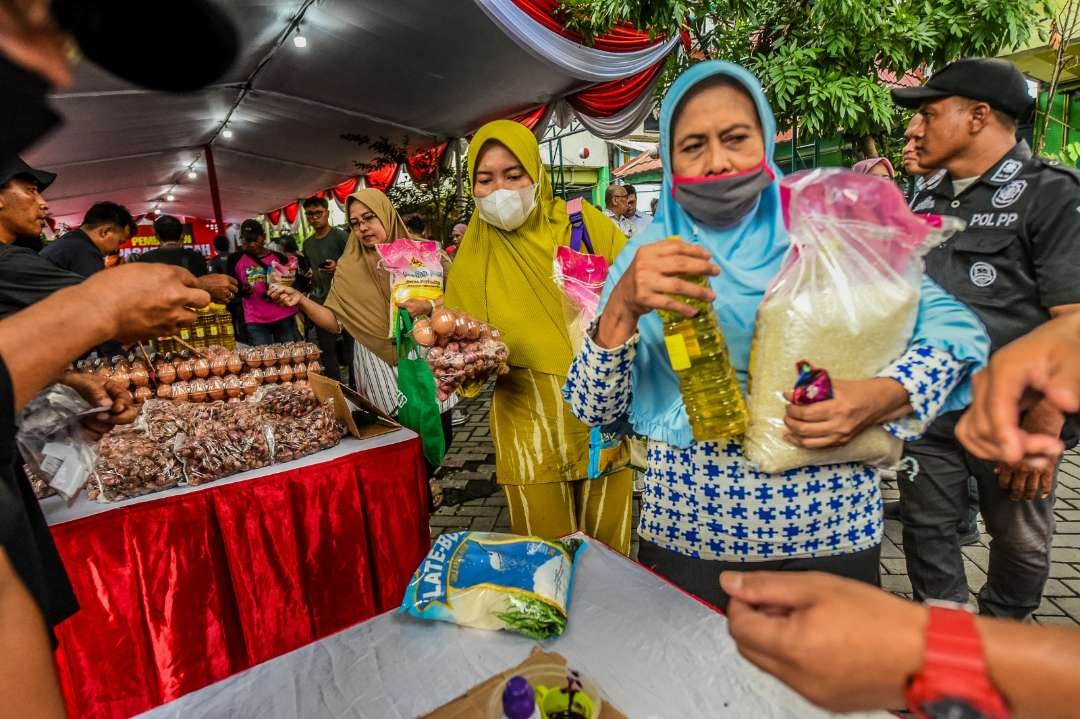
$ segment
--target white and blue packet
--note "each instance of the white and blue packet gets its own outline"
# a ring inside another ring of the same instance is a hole
[[[581,539],[551,540],[509,534],[463,531],[440,535],[407,587],[400,611],[422,619],[444,621],[481,629],[514,631],[534,639],[545,639],[559,635],[565,630],[577,558],[586,545]]]

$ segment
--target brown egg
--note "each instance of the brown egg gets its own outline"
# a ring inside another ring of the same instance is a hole
[[[157,386],[156,395],[159,399],[172,399],[174,396],[174,385],[162,384]]]
[[[188,392],[188,382],[175,382],[172,384],[173,392],[173,402],[187,402],[189,397]]]
[[[207,359],[200,357],[194,361],[194,366],[193,368],[195,376],[199,378],[205,378],[209,376],[211,371],[210,363]]]
[[[224,386],[226,394],[230,398],[238,397],[243,393],[244,389],[240,378],[235,375],[229,375],[224,378]]]
[[[159,361],[155,367],[156,380],[158,384],[170,384],[176,380],[176,369],[170,362]]]
[[[177,377],[182,381],[187,381],[191,380],[195,373],[194,364],[194,360],[186,359],[180,362],[177,367]]]
[[[244,366],[244,361],[238,353],[234,352],[228,355],[226,363],[226,368],[228,373],[236,375],[240,374]]]
[[[189,384],[188,391],[188,397],[193,402],[200,402],[205,401],[207,394],[207,389],[206,382],[200,379],[196,379]]]
[[[224,399],[226,396],[226,392],[224,380],[220,377],[215,376],[210,378],[206,381],[207,394],[211,400],[216,401]]]
[[[138,387],[147,386],[149,383],[149,374],[144,367],[136,367],[131,370],[128,377],[131,383]]]
[[[291,382],[294,376],[294,371],[292,365],[288,364],[284,364],[279,369],[279,378],[282,383]]]
[[[140,386],[135,389],[134,398],[137,403],[142,403],[153,397],[154,393],[148,386]]]
[[[425,320],[419,320],[414,324],[412,333],[415,340],[419,345],[429,347],[435,344],[436,335],[430,322]]]
[[[433,313],[430,323],[431,327],[437,335],[444,336],[449,336],[453,331],[457,317],[455,313],[445,308],[440,308]]]
[[[316,374],[322,374],[322,368],[321,364],[317,361],[313,361],[308,363],[307,370],[307,375]]]
[[[209,361],[210,371],[214,376],[221,377],[225,375],[227,371],[228,361],[228,354],[219,354],[212,357]]]
[[[262,369],[264,383],[276,383],[280,380],[279,370],[276,366],[269,366]]]

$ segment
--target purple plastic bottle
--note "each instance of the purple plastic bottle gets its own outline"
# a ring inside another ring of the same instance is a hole
[[[502,703],[504,719],[539,719],[539,714],[535,704],[535,697],[533,689],[527,680],[520,676],[514,676],[509,679],[504,688],[502,699]]]

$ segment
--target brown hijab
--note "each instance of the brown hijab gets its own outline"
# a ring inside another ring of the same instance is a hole
[[[356,232],[351,232],[344,253],[339,259],[333,282],[324,306],[331,310],[341,324],[352,337],[389,364],[395,367],[397,361],[395,345],[390,338],[389,311],[391,298],[390,275],[380,265],[381,258],[374,247],[364,246]],[[382,191],[369,188],[351,194],[346,203],[347,212],[355,201],[363,203],[378,217],[386,230],[387,241],[391,242],[398,238],[421,239],[410,233],[389,199]]]

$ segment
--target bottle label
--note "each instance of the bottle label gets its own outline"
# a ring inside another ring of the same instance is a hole
[[[665,336],[665,341],[671,365],[676,372],[685,370],[691,367],[690,357],[686,343],[682,334],[673,334]]]

